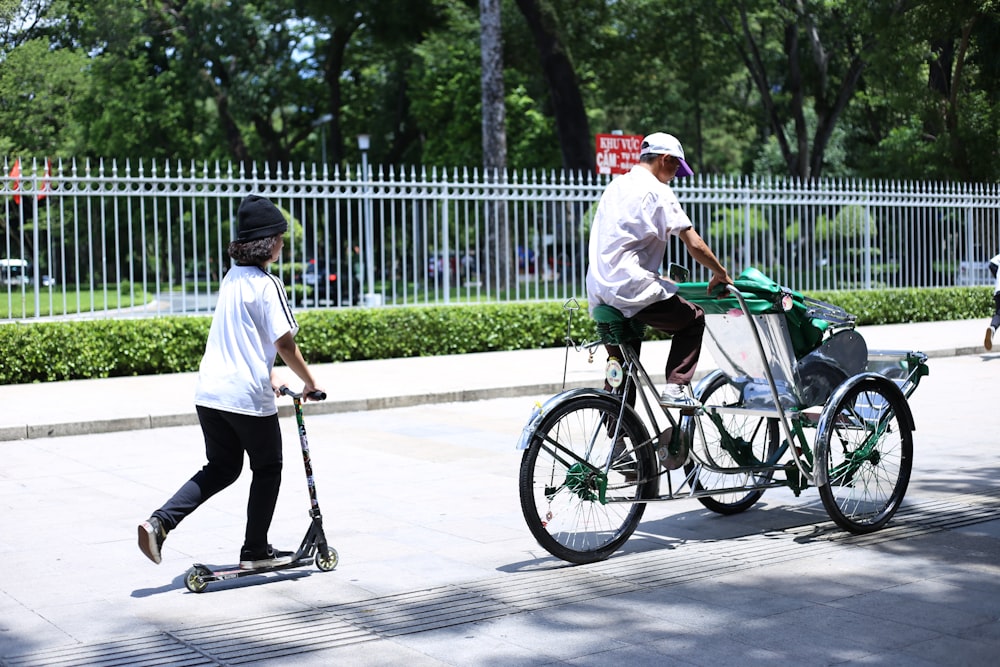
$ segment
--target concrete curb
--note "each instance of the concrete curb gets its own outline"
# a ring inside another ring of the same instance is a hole
[[[590,382],[569,382],[564,386],[560,383],[539,384],[424,393],[319,402],[310,402],[308,409],[312,415],[371,411],[431,404],[474,401],[544,394],[548,395],[555,394],[565,389],[593,386]],[[198,419],[193,404],[190,412],[164,415],[151,415],[113,419],[97,419],[91,421],[17,425],[0,427],[0,442],[140,430],[198,425]],[[279,417],[286,418],[293,414],[293,407],[283,404],[279,409]]]

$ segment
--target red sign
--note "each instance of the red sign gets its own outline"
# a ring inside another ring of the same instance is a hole
[[[633,166],[639,162],[639,153],[643,137],[635,135],[599,134],[596,137],[596,168],[598,174],[623,174],[628,172]]]

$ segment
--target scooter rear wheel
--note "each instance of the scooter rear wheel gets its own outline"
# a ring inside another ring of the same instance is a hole
[[[331,547],[327,547],[328,557],[324,558],[321,551],[317,552],[315,559],[316,566],[322,571],[326,572],[335,569],[339,561],[339,556],[337,550]]]
[[[207,588],[208,582],[204,580],[204,577],[211,576],[212,572],[206,567],[198,565],[190,568],[185,577],[185,584],[188,590],[194,593],[201,593]]]

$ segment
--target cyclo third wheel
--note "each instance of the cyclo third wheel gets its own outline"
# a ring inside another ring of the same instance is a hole
[[[542,547],[558,558],[575,563],[589,563],[606,559],[628,539],[637,527],[645,508],[642,499],[655,497],[658,489],[658,466],[646,429],[631,412],[626,412],[619,426],[618,417],[622,409],[621,401],[610,396],[583,395],[557,405],[540,421],[523,455],[519,478],[519,487],[522,510],[529,529]]]
[[[770,483],[773,473],[772,469],[763,467],[777,450],[779,435],[777,419],[739,414],[721,413],[715,416],[685,417],[682,423],[685,436],[692,445],[692,456],[685,462],[684,469],[694,490],[698,492],[718,491],[709,495],[701,495],[697,498],[706,508],[724,515],[740,513],[752,507],[764,493],[763,487]],[[698,398],[702,403],[723,406],[741,406],[741,392],[725,375],[719,374],[711,379]],[[700,418],[701,430],[694,422]]]
[[[841,528],[854,533],[868,533],[881,528],[893,515],[902,501],[907,488],[912,466],[912,432],[908,409],[902,394],[884,380],[869,377],[853,386],[824,410],[817,435],[817,450],[821,457],[816,464],[828,470],[828,483],[818,488],[827,513]]]

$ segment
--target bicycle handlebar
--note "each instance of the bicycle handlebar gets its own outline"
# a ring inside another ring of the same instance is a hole
[[[294,392],[286,386],[282,386],[279,391],[283,395],[289,396],[294,399],[301,399],[303,395],[301,392]],[[319,401],[325,400],[327,396],[325,392],[317,390],[315,390],[306,395],[310,400]]]

